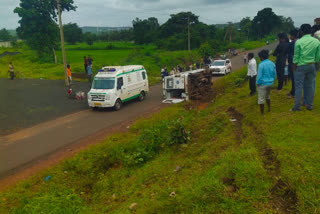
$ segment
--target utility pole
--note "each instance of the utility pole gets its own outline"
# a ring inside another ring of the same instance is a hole
[[[68,76],[67,72],[66,57],[65,49],[64,44],[64,38],[62,22],[61,15],[61,8],[59,0],[57,0],[57,5],[58,13],[59,23],[60,33],[61,41],[61,45],[63,60],[64,68],[65,78],[65,82],[66,86],[69,86]]]
[[[188,50],[190,51],[191,50],[190,39],[190,18],[188,15]]]

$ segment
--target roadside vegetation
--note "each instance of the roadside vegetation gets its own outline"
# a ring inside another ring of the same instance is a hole
[[[208,102],[188,103],[170,106],[149,118],[141,119],[129,128],[127,132],[112,135],[99,145],[95,145],[54,167],[37,174],[0,194],[0,213],[179,213],[312,213],[316,213],[320,208],[319,193],[320,163],[320,134],[315,127],[320,123],[319,108],[311,112],[305,110],[295,113],[289,112],[293,100],[284,99],[289,90],[289,85],[281,92],[273,90],[271,95],[272,111],[261,117],[255,96],[250,96],[246,80],[246,67],[239,71],[220,79],[214,83],[212,97]],[[314,106],[320,106],[320,99],[316,97]]]

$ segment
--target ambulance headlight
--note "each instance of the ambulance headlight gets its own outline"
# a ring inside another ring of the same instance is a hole
[[[106,94],[105,98],[106,100],[110,100],[110,95],[108,94]]]

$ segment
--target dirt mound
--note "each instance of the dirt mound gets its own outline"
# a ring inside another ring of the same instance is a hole
[[[0,58],[7,56],[14,56],[18,54],[23,54],[20,52],[10,52],[7,51],[3,52],[1,55],[0,53]]]

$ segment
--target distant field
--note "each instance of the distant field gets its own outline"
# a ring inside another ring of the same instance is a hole
[[[187,51],[171,51],[159,50],[155,45],[136,45],[131,42],[95,42],[92,46],[85,43],[79,43],[75,45],[66,44],[67,63],[70,64],[73,72],[84,72],[83,60],[84,56],[92,55],[93,61],[93,72],[97,72],[102,66],[109,65],[128,65],[137,64],[145,66],[149,75],[149,80],[152,85],[160,81],[160,71],[162,66],[167,65],[169,70],[178,65],[186,67],[191,63],[193,64],[200,61],[201,57],[197,50]],[[17,49],[13,48],[0,48],[0,54],[5,51],[13,52],[17,51],[23,53],[15,56],[7,56],[0,59],[0,78],[8,78],[8,64],[11,60],[15,66],[15,70],[20,72],[19,78],[37,79],[41,78],[46,79],[60,80],[64,79],[64,74],[62,62],[62,55],[61,50],[57,50],[56,52],[58,60],[58,64],[48,63],[44,63],[37,57],[36,52],[25,47]],[[239,45],[239,48],[249,50],[264,46],[265,43],[261,41],[247,41]]]

